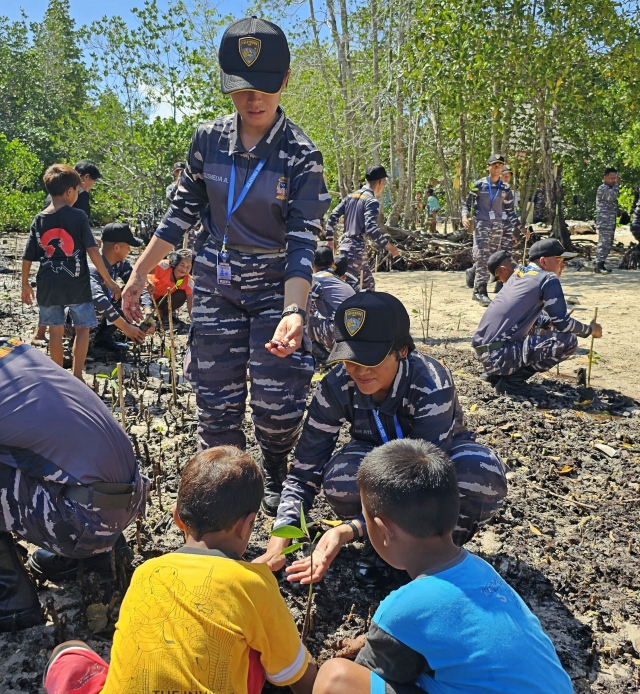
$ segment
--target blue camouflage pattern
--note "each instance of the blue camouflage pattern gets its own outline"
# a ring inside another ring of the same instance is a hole
[[[596,251],[596,262],[605,262],[611,250],[614,240],[618,210],[619,185],[615,183],[612,187],[604,183],[599,186],[596,196],[596,226],[599,236]]]
[[[631,216],[630,229],[637,242],[640,242],[640,185],[636,190],[630,216]]]
[[[340,304],[355,293],[352,287],[346,282],[336,275],[332,269],[326,269],[313,274],[313,280],[307,306],[307,321],[306,330],[311,340],[320,344],[330,353],[335,342],[334,331],[334,319],[335,313]]]
[[[255,255],[228,249],[232,274],[231,286],[218,284],[216,278],[216,264],[219,245],[209,236],[194,262],[194,294],[188,352],[185,358],[184,373],[195,393],[198,412],[198,433],[200,450],[217,445],[234,445],[242,449],[247,445],[243,427],[247,397],[247,367],[250,381],[250,404],[256,438],[262,449],[273,456],[286,456],[292,449],[299,434],[314,366],[309,338],[305,336],[302,347],[285,358],[273,355],[263,346],[272,338],[284,307],[284,277],[287,259],[284,252]]]
[[[491,193],[489,187],[489,176],[475,181],[472,185],[469,193],[462,207],[462,216],[471,217],[472,213],[476,222],[481,221],[485,222],[507,220],[515,227],[521,226],[514,208],[514,196],[510,185],[499,180],[496,184],[492,183]],[[497,185],[500,189],[497,196],[494,192]],[[494,212],[494,220],[490,216],[490,211]],[[496,196],[491,203],[491,194]]]
[[[506,375],[514,372],[523,365],[531,366],[537,371],[546,371],[570,356],[577,347],[577,337],[588,337],[591,333],[591,326],[578,321],[569,315],[560,280],[555,274],[544,270],[534,263],[524,266],[519,266],[487,308],[473,337],[471,345],[475,348],[502,341],[508,344],[490,351],[475,355],[488,373]]]
[[[458,481],[461,492],[461,508],[456,537],[462,543],[499,508],[507,492],[506,469],[498,454],[477,443],[466,429],[451,372],[444,366],[427,355],[414,351],[399,362],[398,372],[387,397],[378,408],[380,419],[390,438],[396,438],[394,420],[396,415],[405,437],[423,439],[435,444],[451,456],[458,472]],[[327,500],[340,517],[363,519],[356,481],[357,470],[364,456],[373,448],[383,443],[372,413],[375,406],[371,397],[360,392],[342,364],[327,374],[320,383],[312,400],[302,434],[294,452],[293,461],[285,482],[274,527],[298,523],[300,504],[307,514],[316,496],[324,489]],[[352,440],[338,451],[334,452],[341,429],[345,424],[349,424]]]
[[[365,240],[357,238],[343,238],[339,250],[339,255],[347,258],[348,262],[347,269],[345,273],[346,281],[356,293],[361,290],[375,290],[375,279],[368,260]]]
[[[322,155],[304,132],[289,120],[279,107],[276,122],[251,152],[246,152],[238,133],[238,113],[233,114],[198,126],[192,138],[186,167],[178,184],[173,201],[155,233],[160,238],[174,245],[180,244],[184,235],[201,220],[205,233],[221,243],[227,226],[227,198],[232,162],[236,165],[235,201],[260,160],[264,159],[265,163],[243,202],[233,214],[228,225],[228,245],[286,252],[284,280],[295,276],[311,281],[316,239],[321,229],[321,221],[330,204],[330,198],[324,181]]]
[[[490,274],[487,265],[489,257],[501,248],[504,231],[504,222],[500,220],[496,221],[476,221],[474,226],[472,255],[476,272],[475,273],[474,287],[477,291],[480,285],[485,285],[489,282]]]

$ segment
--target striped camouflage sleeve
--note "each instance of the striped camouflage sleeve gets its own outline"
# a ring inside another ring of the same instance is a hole
[[[100,316],[104,316],[109,322],[113,323],[121,317],[123,317],[122,313],[114,306],[107,292],[104,282],[95,267],[91,264],[89,273],[92,298],[95,312]]]
[[[325,184],[323,174],[324,169],[322,155],[318,150],[303,145],[300,159],[294,164],[291,175],[291,187],[288,204],[288,213],[286,223],[286,256],[285,281],[292,277],[301,277],[311,283],[314,255],[317,243],[317,237],[322,228],[321,222],[330,204],[330,197]]]
[[[450,449],[454,434],[457,430],[462,428],[462,422],[456,419],[458,408],[458,400],[451,372],[439,363],[430,361],[428,365],[429,378],[420,379],[412,384],[412,408],[414,412],[413,425],[410,437],[423,439],[432,443],[447,453]]]
[[[462,206],[461,213],[461,217],[470,217],[472,211],[475,211],[475,204],[477,197],[477,189],[474,185],[470,191],[465,201]]]
[[[298,525],[300,516],[300,503],[306,515],[311,508],[315,498],[321,490],[325,467],[332,455],[336,445],[342,425],[346,421],[342,408],[335,398],[327,381],[328,376],[320,382],[310,406],[301,436],[296,446],[291,467],[285,481],[274,527],[285,525]]]
[[[335,228],[340,218],[345,215],[346,205],[346,198],[343,198],[333,210],[329,216],[325,229],[325,237],[327,241],[333,241],[335,234]]]
[[[174,245],[180,243],[185,233],[200,221],[199,213],[209,203],[203,176],[204,151],[207,137],[219,137],[219,133],[215,130],[208,132],[203,126],[199,126],[193,135],[189,151],[187,163],[177,187],[173,201],[169,207],[155,233],[157,237]]]
[[[569,332],[575,334],[580,337],[587,337],[591,335],[592,329],[590,325],[581,323],[568,315],[567,307],[561,285],[558,277],[551,273],[547,273],[540,286],[543,307],[555,329],[560,332]]]
[[[369,196],[365,201],[364,206],[365,228],[365,234],[370,240],[378,245],[381,250],[385,248],[388,242],[385,236],[380,229],[378,224],[379,206],[379,202],[375,196]]]
[[[515,211],[515,199],[513,189],[509,188],[504,199],[503,204],[503,210],[506,214],[508,219],[511,223],[513,227],[520,227],[521,223]]]

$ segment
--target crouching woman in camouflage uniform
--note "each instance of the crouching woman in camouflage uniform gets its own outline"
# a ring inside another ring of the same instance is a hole
[[[462,415],[451,372],[433,358],[416,351],[410,332],[410,317],[401,302],[390,294],[364,291],[341,303],[335,315],[335,346],[328,360],[344,362],[322,380],[315,394],[284,488],[274,527],[298,523],[300,504],[307,513],[321,489],[338,517],[349,520],[327,532],[319,542],[313,557],[313,581],[320,580],[344,544],[364,537],[366,532],[356,480],[357,472],[364,457],[374,448],[395,438],[418,438],[431,442],[447,452],[455,465],[461,499],[460,514],[453,538],[460,547],[500,508],[507,491],[505,465],[495,452],[475,442],[472,435],[463,428]],[[366,551],[356,566],[356,578],[363,584],[376,583],[381,575],[379,561],[372,551]],[[271,537],[265,554],[255,561],[268,563],[272,570],[278,570],[286,561],[280,553],[290,540]],[[287,569],[289,580],[310,583],[309,564],[307,559],[295,562]],[[351,441],[334,453],[343,423],[350,423]]]
[[[247,396],[247,368],[250,380],[250,401],[256,437],[262,451],[265,480],[265,509],[275,514],[289,455],[299,434],[314,366],[308,338],[304,337],[305,313],[320,222],[330,203],[324,180],[322,155],[306,135],[286,117],[278,102],[288,80],[290,57],[286,38],[279,26],[251,17],[232,23],[222,37],[219,52],[223,93],[230,94],[237,112],[198,127],[193,136],[187,163],[174,198],[151,243],[140,258],[123,293],[124,310],[135,316],[146,276],[201,217],[205,240],[201,236],[194,264],[194,299],[185,374],[196,393],[200,449],[223,444],[245,448],[244,420]]]

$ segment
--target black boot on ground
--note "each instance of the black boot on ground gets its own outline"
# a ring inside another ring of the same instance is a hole
[[[473,289],[474,287],[476,270],[474,265],[465,271],[466,284],[468,288]]]
[[[597,274],[610,274],[611,270],[607,269],[606,266],[604,262],[598,262],[596,263],[595,272]]]
[[[528,394],[530,389],[526,381],[533,376],[536,372],[532,367],[524,366],[517,371],[510,375],[501,377],[495,386],[496,393],[514,396],[523,396]]]
[[[486,373],[482,373],[479,378],[484,381],[489,383],[494,386],[496,385],[501,378],[501,376],[499,375],[491,375]]]
[[[496,281],[494,285],[493,293],[495,294],[499,293],[502,289],[504,285],[503,284],[501,281]]]
[[[44,549],[39,549],[32,554],[27,563],[32,574],[41,581],[48,580],[56,582],[75,579],[79,568],[79,560],[70,558],[55,554]],[[94,571],[98,573],[106,573],[111,571],[111,552],[104,552],[84,559],[84,571]],[[116,563],[120,563],[124,558],[133,556],[122,533],[117,539],[113,549],[116,553]]]
[[[272,457],[263,451],[262,456],[262,468],[264,480],[264,496],[261,504],[261,508],[267,516],[274,517],[276,516],[280,500],[283,484],[287,474],[287,456]]]
[[[44,623],[44,618],[35,586],[24,567],[16,551],[14,539],[10,533],[2,532],[0,536],[0,632],[19,630]]]
[[[360,557],[356,562],[354,568],[354,577],[357,583],[362,587],[373,588],[381,586],[386,580],[390,567],[380,557],[376,552],[369,540],[366,540]]]
[[[93,343],[93,347],[96,348],[111,352],[126,352],[128,343],[116,341],[115,336],[117,328],[113,325],[109,326],[105,326],[96,333]]]
[[[487,283],[480,283],[475,289],[473,295],[473,299],[479,302],[483,307],[487,307],[491,303],[491,299],[489,297],[487,293]]]

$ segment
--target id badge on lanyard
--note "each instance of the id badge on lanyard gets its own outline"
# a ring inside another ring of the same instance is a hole
[[[501,186],[501,180],[499,179],[497,183],[497,186],[495,195],[492,194],[492,185],[491,180],[489,175],[487,179],[489,189],[490,207],[492,207],[493,203],[496,199],[500,192]],[[496,215],[494,210],[490,208],[489,213],[489,220],[496,220]]]
[[[372,413],[381,438],[384,443],[388,443],[389,439],[386,431],[379,416],[378,412],[374,409]],[[404,439],[404,435],[400,426],[398,419],[396,415],[394,415],[394,424],[396,432],[396,439]]]
[[[232,278],[230,260],[230,256],[226,248],[228,237],[227,233],[231,217],[243,201],[264,165],[267,159],[260,159],[253,172],[244,185],[240,194],[234,204],[233,198],[235,190],[236,169],[235,168],[235,160],[232,156],[232,161],[227,203],[227,223],[224,234],[222,247],[217,256],[217,282],[222,285],[230,285]]]

